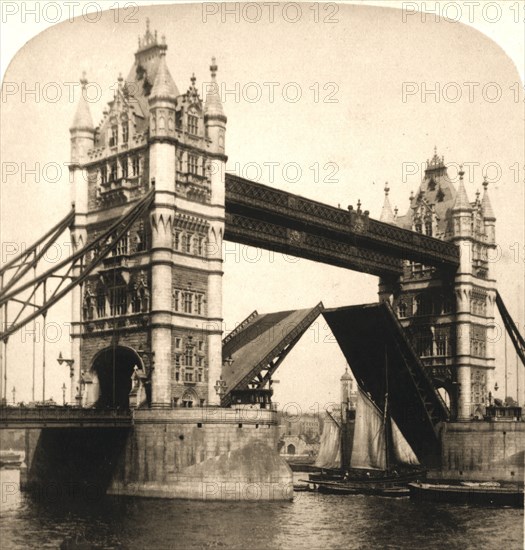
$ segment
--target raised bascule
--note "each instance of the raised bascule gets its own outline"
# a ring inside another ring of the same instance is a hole
[[[314,320],[324,314],[359,384],[381,408],[385,389],[381,378],[385,353],[390,359],[388,383],[393,418],[421,460],[439,475],[480,479],[521,477],[512,460],[523,451],[525,433],[521,423],[472,423],[485,414],[495,363],[493,331],[497,306],[521,360],[525,363],[525,344],[497,292],[489,260],[496,243],[495,220],[485,180],[483,196],[469,201],[460,170],[457,190],[448,176],[444,160],[435,153],[428,162],[423,180],[404,215],[390,207],[388,185],[380,221],[358,206],[347,211],[227,174],[225,140],[227,122],[216,82],[218,67],[213,59],[205,99],[199,96],[194,75],[186,92],[180,93],[167,66],[167,43],[147,27],[127,78],[118,77],[118,85],[99,125],[95,127],[83,93],[70,130],[73,210],[38,241],[0,269],[1,338],[4,399],[9,336],[37,317],[46,317],[49,309],[66,294],[72,295],[72,345],[70,403],[76,407],[30,409],[0,408],[0,427],[28,429],[29,484],[47,481],[95,483],[111,492],[130,495],[216,499],[291,499],[291,471],[277,454],[277,419],[271,404],[272,375]],[[379,304],[326,310],[321,303],[310,309],[261,315],[256,311],[222,340],[222,240],[265,248],[379,276]],[[39,273],[46,250],[69,228],[74,249],[70,257]],[[505,448],[501,457],[501,431]]]

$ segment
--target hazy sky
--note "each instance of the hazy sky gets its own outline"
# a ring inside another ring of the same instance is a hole
[[[4,261],[6,246],[30,243],[68,212],[70,201],[66,163],[69,159],[69,130],[80,88],[72,88],[84,69],[101,101],[90,106],[97,125],[120,71],[125,77],[132,64],[138,36],[144,33],[146,16],[168,43],[168,64],[181,93],[188,88],[193,71],[199,84],[208,79],[210,58],[216,55],[228,122],[226,148],[229,169],[248,178],[344,208],[360,200],[373,217],[380,217],[385,180],[389,182],[391,203],[406,212],[409,194],[420,182],[425,160],[433,155],[434,144],[450,166],[449,174],[455,178],[459,162],[465,164],[467,190],[472,201],[485,173],[491,181],[489,193],[497,218],[497,239],[502,252],[493,265],[501,294],[523,333],[525,265],[524,132],[523,87],[515,65],[496,43],[469,26],[419,15],[403,15],[401,10],[360,5],[300,5],[301,13],[276,6],[271,23],[268,5],[262,5],[260,21],[255,6],[251,11],[228,15],[219,4],[146,7],[104,13],[96,24],[80,18],[52,26],[20,49],[5,73],[2,101],[0,227]],[[227,243],[224,268],[224,317],[227,332],[255,309],[261,312],[310,307],[321,301],[328,307],[377,301],[377,278]],[[275,399],[282,403],[298,401],[304,409],[339,398],[339,378],[346,364],[321,317],[279,369]],[[30,337],[19,334],[10,339],[8,361],[8,395],[15,384],[18,399],[30,399],[32,352]],[[47,345],[48,395],[61,401],[61,384],[69,381],[64,368],[56,365],[57,352],[70,353],[67,335],[68,303],[66,299],[47,316],[63,330],[62,339]],[[515,392],[515,355],[509,349],[509,393]],[[503,343],[498,342],[498,384],[503,387]],[[523,33],[523,26],[507,20],[504,36]],[[41,367],[41,342],[37,347],[37,373]],[[12,30],[17,24],[15,17],[7,23]],[[40,178],[25,172],[36,168]],[[47,336],[55,340],[53,326]],[[36,396],[41,396],[39,376]]]

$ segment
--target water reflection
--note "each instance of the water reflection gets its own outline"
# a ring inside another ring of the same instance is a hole
[[[408,547],[435,549],[446,547],[463,548],[485,548],[492,547],[521,548],[523,537],[523,512],[515,509],[485,509],[433,503],[415,503],[407,499],[390,499],[358,495],[354,496],[323,495],[315,493],[297,493],[294,502],[275,503],[174,501],[117,497],[103,497],[94,502],[76,499],[51,500],[30,498],[17,492],[2,509],[0,527],[3,536],[2,549],[48,547],[77,548],[226,548],[230,549],[261,548],[404,548]]]

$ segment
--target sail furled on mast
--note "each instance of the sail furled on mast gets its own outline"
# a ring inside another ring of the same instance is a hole
[[[321,436],[320,448],[316,459],[315,466],[320,468],[329,469],[337,469],[341,468],[341,429],[333,415],[327,413],[324,418],[323,430]]]

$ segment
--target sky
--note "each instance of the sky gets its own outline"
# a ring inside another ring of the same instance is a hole
[[[476,24],[492,38],[468,25],[396,9],[402,2],[388,2],[388,8],[373,3],[345,4],[296,4],[297,8],[276,7],[272,15],[267,4],[246,8],[241,4],[146,5],[132,2],[107,12],[89,12],[36,33],[41,27],[35,25],[30,41],[23,13],[3,13],[2,40],[10,32],[9,48],[2,47],[1,159],[0,218],[3,263],[13,250],[32,242],[67,213],[71,202],[68,177],[69,131],[80,89],[75,84],[84,70],[92,84],[91,111],[96,125],[120,73],[126,76],[132,64],[138,36],[143,34],[147,22],[167,38],[169,67],[181,93],[188,88],[193,71],[200,85],[208,80],[211,56],[217,57],[224,109],[228,118],[226,145],[229,171],[256,181],[343,208],[360,200],[372,217],[379,218],[387,180],[392,204],[405,213],[410,192],[418,188],[426,160],[433,155],[434,146],[450,165],[449,176],[456,178],[458,165],[464,163],[465,184],[471,201],[486,175],[497,224],[498,253],[492,265],[499,289],[522,333],[525,320],[525,254],[523,28],[504,2],[499,22],[491,12],[476,13]],[[312,307],[321,301],[329,307],[377,301],[376,277],[226,242],[224,269],[224,319],[226,333],[254,310],[263,312]],[[304,411],[339,400],[339,380],[346,362],[320,317],[278,370],[275,398],[281,405],[297,403]],[[67,298],[48,315],[46,396],[62,401],[61,385],[69,380],[65,369],[55,362],[59,352],[69,355]],[[16,401],[30,399],[33,349],[28,331],[13,336],[8,345],[8,399],[16,386]],[[508,345],[508,394],[516,396],[515,354]],[[41,396],[42,326],[40,322],[36,356],[36,396]],[[504,338],[497,341],[496,380],[504,388]],[[66,234],[55,252],[62,257],[68,250]],[[520,373],[520,399],[525,399],[525,377]],[[56,15],[41,13],[41,22]],[[499,43],[511,52],[511,60]]]

